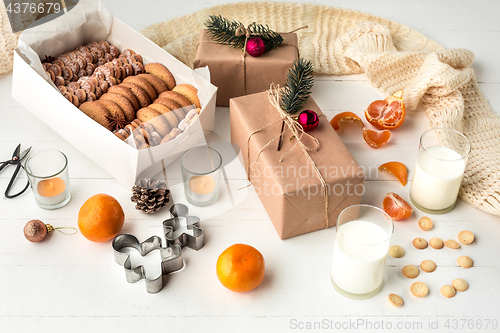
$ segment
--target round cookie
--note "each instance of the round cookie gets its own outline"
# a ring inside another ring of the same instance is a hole
[[[160,79],[166,84],[169,90],[173,90],[173,89],[176,85],[175,79],[171,72],[164,66],[162,64],[156,63],[149,63],[144,66],[144,69],[146,73],[151,74]]]
[[[196,108],[201,108],[201,105],[197,94],[198,90],[194,87],[190,85],[186,84],[182,84],[174,87],[172,90],[181,94],[189,100],[191,104],[195,104]]]
[[[127,98],[134,108],[135,111],[139,110],[141,107],[139,104],[139,102],[136,97],[130,89],[121,85],[116,85],[109,88],[108,91],[109,92],[117,93]]]
[[[465,268],[467,269],[472,267],[473,266],[473,262],[471,258],[467,256],[461,256],[457,259],[457,263],[460,267]]]
[[[427,241],[424,239],[420,237],[416,237],[412,242],[413,246],[416,248],[421,250],[426,248],[428,245]]]
[[[170,128],[168,124],[165,119],[161,115],[161,114],[153,109],[147,107],[140,109],[137,113],[137,118],[144,122],[148,122],[149,121],[159,135],[163,137],[170,132]]]
[[[397,245],[392,245],[389,249],[389,255],[390,255],[395,258],[399,258],[403,257],[405,252],[403,248],[401,246]]]
[[[418,225],[421,230],[426,231],[430,230],[432,228],[433,224],[432,220],[428,217],[426,216],[422,216],[418,221]]]
[[[399,296],[395,294],[390,294],[388,297],[390,303],[395,306],[399,307],[399,306],[403,305],[403,301],[400,296]]]
[[[132,121],[136,118],[135,113],[136,113],[132,105],[128,100],[128,99],[119,94],[110,92],[107,93],[102,95],[100,99],[105,99],[110,100],[116,103],[122,110],[128,122]]]
[[[172,100],[168,98],[158,98],[152,103],[155,104],[160,104],[165,106],[172,110],[177,117],[179,121],[181,121],[185,118],[186,114],[179,104]]]
[[[117,118],[122,119],[126,123],[126,119],[125,115],[120,107],[115,103],[110,100],[102,99],[97,101],[95,101],[105,108],[108,112],[108,116]],[[122,127],[115,126],[116,127],[113,129],[118,129]],[[124,127],[127,124],[125,123],[121,125]]]
[[[125,82],[129,82],[137,85],[143,89],[146,93],[151,101],[155,100],[157,98],[157,94],[155,90],[152,85],[148,83],[145,79],[140,78],[136,76],[129,76],[122,81]]]
[[[137,99],[141,108],[143,107],[147,107],[151,102],[151,101],[145,91],[140,87],[135,84],[128,82],[124,82],[119,85],[130,89]]]
[[[471,232],[467,230],[463,230],[458,234],[458,238],[459,242],[465,245],[467,245],[473,242],[474,238],[474,234]]]
[[[424,297],[428,292],[428,288],[426,284],[421,282],[416,282],[411,285],[410,290],[413,295],[417,297]]]
[[[402,274],[406,277],[411,279],[416,278],[419,274],[418,268],[413,265],[405,265],[402,270]]]
[[[95,121],[103,126],[109,130],[113,130],[110,125],[110,120],[106,116],[108,115],[108,111],[100,104],[94,101],[88,101],[80,105],[79,109],[88,116]]]
[[[431,260],[425,260],[421,262],[420,266],[421,270],[428,273],[432,272],[436,270],[436,264]]]
[[[172,100],[178,104],[182,107],[187,107],[193,104],[185,97],[181,94],[177,92],[173,91],[166,91],[160,94],[159,94],[158,98],[168,98]]]
[[[451,298],[455,296],[456,295],[456,291],[453,287],[448,285],[443,285],[445,286],[441,287],[440,291],[443,296],[447,298]]]
[[[445,241],[444,240],[444,245],[447,247],[454,249],[456,249],[460,248],[460,244],[453,240],[449,239]]]
[[[143,74],[138,74],[137,77],[141,78],[147,81],[155,90],[158,96],[159,95],[168,90],[168,88],[166,84],[160,79],[152,74],[145,73]]]
[[[429,244],[432,248],[437,249],[442,249],[444,245],[443,241],[439,238],[438,237],[434,237],[429,240]]]
[[[457,291],[462,292],[467,290],[469,286],[467,282],[463,279],[459,278],[455,279],[454,279],[452,283],[453,288]]]
[[[165,106],[161,104],[158,104],[154,103],[148,106],[148,107],[160,113],[165,119],[169,125],[171,129],[176,128],[178,127],[179,123],[179,121],[175,113]]]

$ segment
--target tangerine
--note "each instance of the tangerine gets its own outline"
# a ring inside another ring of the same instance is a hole
[[[125,216],[122,208],[118,201],[113,197],[109,195],[100,193],[102,194],[97,194],[87,199],[80,209],[78,217],[78,226],[82,235],[92,242],[106,242],[118,235],[124,223]]]
[[[234,244],[221,253],[217,261],[216,270],[218,278],[222,285],[230,290],[237,292],[246,292],[258,287],[264,278],[265,268],[265,262],[261,253],[253,247],[245,244]]]
[[[366,143],[367,142],[371,147],[375,148],[379,148],[383,146],[388,143],[391,137],[391,132],[388,130],[376,131],[378,130],[368,129],[364,128],[363,133],[363,137]]]
[[[388,171],[389,172],[395,176],[404,187],[407,183],[407,180],[408,174],[406,166],[403,163],[394,161],[395,162],[388,162],[381,165],[378,169],[379,171],[384,170]]]
[[[364,126],[362,120],[355,113],[347,111],[348,112],[342,112],[334,116],[330,122],[331,126],[335,129],[333,130],[339,130],[340,128],[340,123],[345,121],[348,122],[353,122],[359,125],[362,127]]]
[[[384,100],[377,100],[371,103],[365,111],[365,116],[368,122],[377,128],[382,129],[395,129],[399,127],[403,124],[405,117],[405,109],[404,100],[402,97],[404,91],[400,90],[395,93]]]
[[[390,191],[385,197],[383,201],[383,208],[386,213],[394,220],[401,220],[410,217],[413,211],[410,205],[402,198],[398,195]]]

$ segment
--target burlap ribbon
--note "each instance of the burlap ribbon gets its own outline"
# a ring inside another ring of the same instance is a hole
[[[287,124],[284,132],[279,134],[270,140],[261,148],[256,157],[256,163],[261,153],[273,142],[288,131],[290,131],[295,142],[289,150],[281,156],[279,162],[282,162],[285,156],[289,154],[296,146],[299,146],[321,182],[323,193],[325,221],[325,228],[328,228],[329,224],[328,211],[329,204],[328,199],[328,191],[326,182],[320,172],[314,161],[309,154],[310,151],[317,151],[320,147],[319,141],[313,136],[305,132],[302,126],[288,113],[280,107],[280,99],[281,89],[279,85],[271,84],[268,94],[269,101],[280,115],[280,119],[254,131],[249,136],[247,142],[247,158],[248,162],[247,173],[250,181],[251,181],[250,162],[250,140],[253,135],[269,127],[282,123]],[[303,137],[312,140],[314,146],[310,147],[303,142]],[[320,117],[325,115],[321,114]]]

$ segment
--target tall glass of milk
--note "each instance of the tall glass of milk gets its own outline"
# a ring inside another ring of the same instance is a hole
[[[365,299],[376,295],[382,286],[386,259],[394,227],[392,219],[383,210],[370,205],[360,204],[348,207],[341,212],[337,220],[336,233],[331,271],[331,281],[333,286],[341,295],[355,299]]]
[[[425,132],[421,135],[418,155],[410,189],[410,198],[412,202],[419,210],[433,214],[442,214],[451,211],[455,205],[461,182],[466,166],[468,156],[471,150],[470,144],[467,138],[462,134],[454,130],[443,128],[433,128]]]

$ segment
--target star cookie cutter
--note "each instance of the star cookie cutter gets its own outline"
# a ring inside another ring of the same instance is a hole
[[[182,204],[175,204],[170,207],[170,212],[173,217],[162,222],[165,237],[167,242],[167,246],[179,245],[181,248],[185,246],[197,251],[203,247],[204,243],[204,232],[199,223],[200,219],[197,217],[188,215],[188,207]],[[174,234],[178,234],[177,238]]]
[[[184,267],[184,263],[180,246],[176,245],[168,245],[164,249],[162,246],[162,239],[157,236],[153,236],[140,243],[136,237],[130,234],[120,234],[113,240],[112,245],[114,252],[114,260],[125,269],[126,280],[130,283],[134,283],[144,278],[146,285],[146,289],[148,293],[157,293],[163,288],[165,275],[178,271]],[[157,277],[151,280],[146,278],[145,269],[142,265],[132,268],[132,264],[130,258],[130,254],[119,251],[128,247],[136,249],[143,257],[154,250],[159,249],[161,257],[161,274]]]

